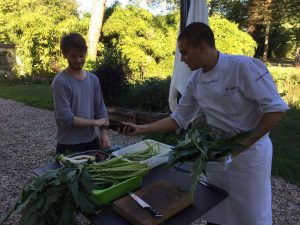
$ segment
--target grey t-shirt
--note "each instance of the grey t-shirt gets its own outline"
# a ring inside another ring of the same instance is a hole
[[[57,75],[55,77],[52,83],[52,91],[53,95],[55,116],[57,127],[57,142],[61,144],[78,144],[92,141],[97,135],[97,127],[73,127],[74,116],[87,119],[93,119],[108,118],[107,111],[104,102],[98,78],[93,73],[85,72],[87,76],[82,80],[78,80],[64,70]]]

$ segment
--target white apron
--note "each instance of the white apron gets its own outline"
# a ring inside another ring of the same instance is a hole
[[[228,192],[229,197],[204,215],[202,218],[203,219],[209,222],[224,225],[272,225],[271,192],[271,175],[272,153],[272,143],[267,134],[247,150],[235,157],[229,165],[225,166],[221,163],[211,164],[207,164],[207,174],[206,181],[219,187]]]

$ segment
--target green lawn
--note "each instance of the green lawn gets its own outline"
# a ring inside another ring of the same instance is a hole
[[[274,146],[273,169],[273,175],[282,177],[287,180],[300,186],[300,113],[300,109],[292,109],[286,113],[284,118],[279,124],[271,133],[271,137]],[[53,110],[53,104],[50,85],[42,84],[31,84],[23,85],[25,84],[10,85],[0,84],[0,97],[3,98],[12,99],[36,107]],[[146,137],[159,141],[173,145],[178,137],[167,135],[149,135]]]
[[[292,109],[287,112],[287,113],[283,119],[271,132],[271,138],[274,146],[273,165],[272,169],[274,175],[282,177],[291,182],[300,185],[300,123],[300,110]]]
[[[18,84],[14,85],[10,84],[0,84],[0,97],[3,98],[16,100],[16,101],[25,103],[26,104],[35,107],[51,110],[53,110],[53,103],[50,85],[44,84]]]

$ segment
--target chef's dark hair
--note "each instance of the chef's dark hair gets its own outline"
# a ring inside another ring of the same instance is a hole
[[[85,39],[78,33],[70,33],[62,37],[60,45],[60,48],[63,55],[67,54],[71,49],[74,49],[84,53],[84,55],[87,51],[87,47]]]
[[[183,40],[181,39],[186,39],[189,46],[193,47],[197,47],[201,42],[203,42],[207,43],[210,47],[215,48],[215,41],[213,32],[209,26],[204,23],[198,22],[194,22],[190,24],[179,34],[178,41]]]

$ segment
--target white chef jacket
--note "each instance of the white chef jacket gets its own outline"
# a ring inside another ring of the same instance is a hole
[[[240,132],[250,130],[256,127],[264,113],[273,112],[283,112],[289,109],[289,108],[279,95],[275,84],[267,68],[260,60],[244,56],[230,55],[219,53],[219,58],[215,67],[211,70],[204,73],[201,69],[194,71],[189,79],[185,90],[175,110],[171,116],[181,128],[187,128],[188,124],[192,121],[200,110],[205,114],[208,124],[212,127],[217,128],[230,133],[234,135]],[[204,217],[207,221],[224,225],[272,225],[271,202],[271,184],[270,180],[272,156],[272,146],[268,133],[248,149],[234,158],[233,162],[226,167],[219,163],[211,164],[207,165],[207,181],[225,190],[230,194],[227,199],[207,213]]]

